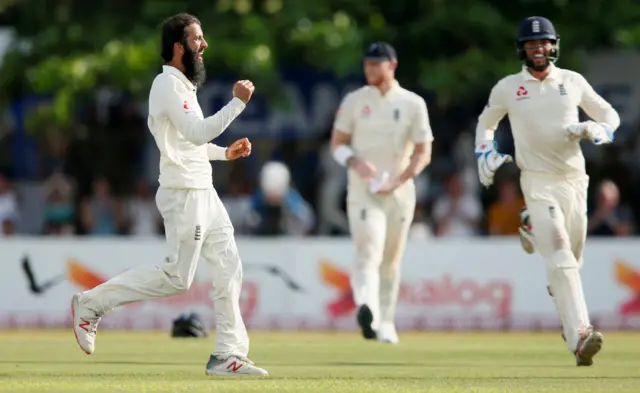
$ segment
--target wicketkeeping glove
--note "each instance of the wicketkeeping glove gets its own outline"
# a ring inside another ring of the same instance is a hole
[[[573,135],[591,140],[596,145],[611,143],[614,139],[614,131],[607,123],[599,123],[592,121],[587,121],[577,124],[568,126],[567,129]]]
[[[499,153],[497,150],[497,143],[494,141],[481,141],[476,146],[475,154],[478,164],[479,181],[486,187],[489,187],[493,182],[495,173],[500,166],[507,162],[512,162],[513,160],[510,155]]]

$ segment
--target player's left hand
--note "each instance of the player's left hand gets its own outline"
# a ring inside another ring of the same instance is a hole
[[[247,137],[237,140],[230,145],[225,152],[225,156],[227,160],[234,160],[243,157],[248,157],[251,153],[251,144]]]
[[[592,121],[587,121],[577,124],[568,126],[567,129],[571,134],[579,137],[588,139],[597,145],[611,143],[614,139],[614,131],[607,123],[599,123]]]

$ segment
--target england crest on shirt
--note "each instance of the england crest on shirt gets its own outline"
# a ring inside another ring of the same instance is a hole
[[[186,114],[187,113],[194,111],[194,108],[191,106],[189,104],[187,100],[185,100],[183,104],[183,108]]]
[[[558,87],[559,92],[561,96],[566,96],[567,94],[567,92],[563,84],[559,84]]]

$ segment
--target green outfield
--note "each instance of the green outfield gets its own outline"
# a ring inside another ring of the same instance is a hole
[[[356,334],[282,333],[252,333],[252,360],[271,371],[268,379],[211,378],[204,375],[204,366],[211,348],[212,340],[172,339],[165,333],[100,332],[96,353],[90,356],[84,355],[77,346],[70,331],[21,331],[0,333],[0,392],[114,393],[119,392],[313,392],[330,393],[353,392],[507,392],[511,393],[540,392],[598,392],[603,393],[640,392],[640,333],[605,333],[605,348],[592,368],[577,368],[558,334],[413,333],[401,335],[402,342],[396,346],[365,342]]]

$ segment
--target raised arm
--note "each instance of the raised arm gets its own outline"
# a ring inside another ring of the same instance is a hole
[[[202,119],[196,110],[197,102],[194,95],[189,93],[186,86],[180,81],[170,79],[154,85],[152,89],[152,100],[156,99],[161,100],[164,111],[174,125],[179,131],[185,139],[197,146],[203,145],[220,135],[245,108],[245,103],[238,98],[234,97],[229,103],[212,116]]]

